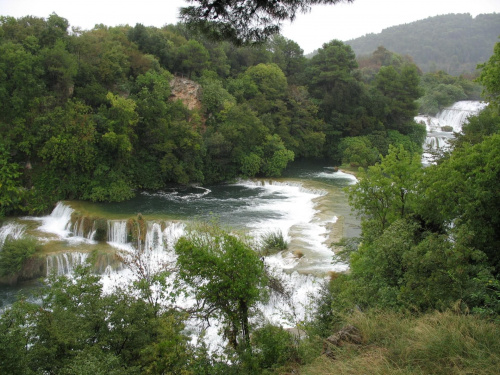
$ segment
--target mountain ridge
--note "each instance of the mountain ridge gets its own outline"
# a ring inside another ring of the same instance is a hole
[[[497,42],[500,35],[500,13],[480,14],[474,18],[468,13],[462,14],[449,14],[430,17],[409,23],[389,27],[376,34],[371,33],[364,36],[343,42],[351,47],[358,58],[371,54],[380,46],[401,55],[409,55],[423,72],[444,71],[449,74],[457,76],[463,74],[475,74],[477,65],[487,61],[493,52],[492,46]]]

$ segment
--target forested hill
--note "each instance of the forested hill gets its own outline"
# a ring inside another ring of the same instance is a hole
[[[469,14],[451,14],[432,17],[422,20],[385,29],[380,34],[370,34],[345,42],[350,45],[358,57],[370,54],[380,46],[402,55],[410,55],[418,66],[425,72],[442,70],[453,75],[458,75],[475,71],[477,64],[485,62],[492,54],[492,47],[498,40],[500,33],[500,13],[478,15],[474,18]]]

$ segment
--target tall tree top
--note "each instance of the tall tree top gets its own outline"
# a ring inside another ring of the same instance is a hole
[[[297,12],[309,12],[312,5],[325,4],[336,4],[342,2],[351,2],[355,0],[187,0],[191,3],[196,3],[197,5],[181,8],[181,17],[189,26],[197,28],[217,39],[224,39],[232,41],[237,44],[245,44],[265,41],[269,36],[279,33],[282,21],[295,19]]]

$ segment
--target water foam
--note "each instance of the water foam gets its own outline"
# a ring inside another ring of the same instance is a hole
[[[357,178],[353,175],[348,173],[346,173],[340,170],[336,171],[330,172],[320,172],[315,175],[317,177],[329,179],[332,179],[347,180],[348,183],[353,184],[357,183],[358,182]]]
[[[164,199],[176,201],[190,200],[194,200],[202,198],[206,196],[212,192],[211,190],[205,187],[197,186],[192,186],[191,189],[198,189],[203,191],[199,193],[188,192],[188,193],[176,190],[173,190],[169,192],[166,191],[148,192],[145,191],[140,194],[147,196],[164,198]]]
[[[22,237],[24,235],[26,227],[23,225],[16,223],[8,223],[0,227],[0,250],[1,250],[7,238],[14,239],[18,239]]]
[[[261,316],[267,321],[287,327],[293,327],[306,318],[309,310],[324,281],[325,272],[332,270],[341,270],[342,267],[332,265],[333,254],[327,243],[330,225],[336,224],[338,217],[329,215],[322,219],[319,214],[318,199],[326,196],[327,192],[319,189],[306,189],[301,182],[263,181],[240,181],[237,185],[251,190],[255,193],[247,198],[243,205],[239,205],[232,211],[227,213],[229,219],[241,216],[250,235],[257,237],[271,230],[280,230],[291,243],[299,242],[305,256],[300,258],[288,251],[266,257],[264,261],[269,273],[283,284],[288,291],[286,296],[272,292],[269,302],[258,306]],[[123,220],[108,220],[108,236],[107,243],[118,250],[123,258],[132,262],[139,247],[145,262],[144,272],[151,275],[164,267],[174,269],[176,261],[174,246],[177,239],[185,233],[186,225],[180,222],[147,221],[147,230],[143,242],[131,243],[127,231],[127,222]],[[72,209],[60,202],[51,215],[42,219],[40,230],[55,233],[65,240],[73,235],[68,231]],[[133,271],[133,267],[125,267],[114,271],[109,268],[101,277],[104,289],[107,293],[118,286],[124,286],[137,279],[139,273]],[[75,264],[80,264],[83,258],[78,256],[74,259],[62,254],[47,260],[47,268],[56,269],[60,272],[71,272]],[[213,350],[223,343],[217,332],[218,322],[212,321],[205,340]],[[193,306],[196,302],[192,297],[177,299],[177,304],[184,309]],[[193,319],[188,322],[188,328],[196,336],[200,334],[200,321]],[[168,283],[172,286],[175,275],[175,271],[169,276]],[[211,190],[207,189],[200,193],[204,197],[209,195]],[[322,273],[320,277],[310,273]],[[154,292],[160,294],[160,289]]]

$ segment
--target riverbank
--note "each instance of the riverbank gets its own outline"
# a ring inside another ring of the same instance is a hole
[[[370,374],[405,375],[437,374],[445,375],[470,374],[494,375],[498,373],[500,362],[500,341],[498,337],[499,324],[474,316],[451,311],[429,313],[417,316],[392,312],[371,311],[366,313],[356,312],[344,318],[343,327],[355,327],[358,334],[355,340],[346,335],[334,345],[325,339],[322,353],[312,360],[309,364],[296,368],[297,373],[304,375],[353,374],[365,374],[368,369]],[[331,332],[334,338],[335,332]]]

